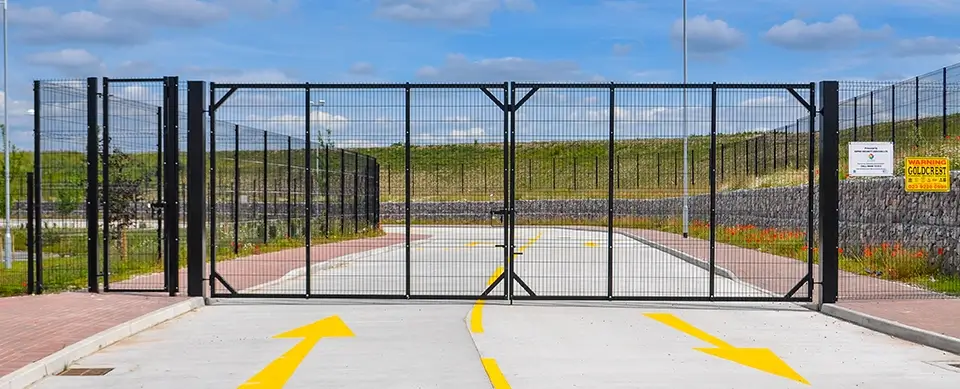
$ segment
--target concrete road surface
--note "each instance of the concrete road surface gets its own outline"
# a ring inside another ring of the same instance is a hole
[[[960,372],[948,363],[960,363],[960,357],[904,342],[786,303],[714,303],[522,302],[432,302],[414,301],[248,300],[223,301],[124,340],[76,363],[74,367],[113,368],[106,376],[52,376],[38,383],[35,388],[460,388],[930,388],[957,388]],[[517,231],[521,252],[515,263],[517,272],[537,295],[605,294],[608,290],[605,234],[553,228],[524,228]],[[417,227],[415,233],[433,235],[413,246],[411,290],[419,294],[478,294],[503,267],[502,249],[495,247],[502,231],[489,228]],[[618,235],[613,269],[615,294],[694,296],[709,292],[709,278],[706,270]],[[310,287],[314,293],[404,293],[404,248],[402,244],[313,265]],[[305,287],[305,273],[302,268],[277,281],[251,288],[258,293],[289,292]],[[717,294],[763,296],[765,292],[730,279],[716,278]]]

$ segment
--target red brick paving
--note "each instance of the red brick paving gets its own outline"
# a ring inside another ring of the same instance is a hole
[[[285,250],[216,262],[216,271],[234,288],[238,291],[276,280],[293,270],[305,267],[305,248],[295,248]],[[311,260],[312,264],[351,254],[380,248],[404,242],[404,234],[389,233],[380,237],[324,244],[311,247]],[[121,282],[111,283],[111,288],[128,289],[158,288],[163,286],[163,273],[157,273],[129,279]],[[180,291],[186,294],[187,271],[184,267],[180,272]],[[429,235],[412,235],[410,240],[415,241],[428,238]],[[226,293],[225,287],[218,283],[217,293]]]
[[[839,282],[839,306],[877,317],[953,337],[960,338],[960,299],[945,296],[900,283],[841,271]],[[784,293],[790,290],[806,272],[806,264],[792,259],[724,244],[716,243],[715,264],[734,273],[741,280],[775,293]],[[637,236],[703,260],[709,259],[709,241],[693,238],[683,239],[680,235],[657,231],[633,229],[616,229],[621,232]],[[819,280],[819,267],[814,265],[814,278]]]
[[[186,299],[182,297],[153,296],[129,294],[96,294],[67,292],[58,294],[9,297],[0,299],[0,352],[0,377],[54,353],[68,346],[100,332]]]

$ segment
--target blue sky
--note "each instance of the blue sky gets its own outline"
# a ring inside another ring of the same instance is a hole
[[[11,125],[15,132],[30,119],[17,114],[31,106],[30,80],[95,76],[121,77],[171,75],[211,81],[279,82],[284,81],[338,82],[431,81],[583,81],[674,82],[682,80],[679,38],[680,1],[652,0],[47,0],[10,0],[10,83]],[[689,0],[690,81],[751,82],[807,82],[825,79],[899,79],[960,62],[960,36],[954,25],[960,13],[959,0]],[[18,144],[30,138],[27,132],[13,135]]]

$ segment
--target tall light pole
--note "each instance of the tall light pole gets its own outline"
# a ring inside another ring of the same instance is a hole
[[[683,81],[684,87],[682,93],[682,115],[683,137],[683,217],[682,235],[686,239],[689,235],[689,210],[688,197],[689,193],[688,176],[688,132],[687,109],[687,90],[686,85],[688,81],[687,78],[687,0],[682,0],[682,40],[683,62]]]
[[[3,137],[4,149],[5,209],[4,255],[4,262],[7,269],[12,268],[13,247],[11,229],[10,210],[11,204],[10,169],[8,113],[7,62],[8,41],[7,24],[7,0],[2,0],[3,14],[2,18],[3,28],[3,90],[4,94],[3,99]]]

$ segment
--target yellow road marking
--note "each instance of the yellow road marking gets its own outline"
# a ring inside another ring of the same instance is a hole
[[[263,388],[278,389],[282,388],[315,345],[324,337],[354,337],[353,333],[345,323],[337,316],[331,316],[318,321],[274,336],[274,338],[300,338],[304,339],[293,347],[243,384],[239,386],[240,389]]]
[[[465,246],[469,247],[473,247],[478,245],[480,243],[478,242],[470,242]]]
[[[469,327],[472,333],[483,333],[484,331],[482,317],[483,312],[484,300],[477,300],[474,305],[470,313]],[[492,275],[488,278],[487,286],[492,285],[496,280],[504,271],[504,267],[498,266]],[[535,242],[542,236],[542,232],[537,234],[534,238],[528,240],[526,244],[520,247],[516,252],[522,252]]]
[[[511,388],[499,367],[495,359],[491,358],[482,358],[481,361],[494,389],[507,389]]]
[[[478,300],[471,311],[470,316],[470,328],[472,333],[482,333],[484,332],[482,320],[482,308],[484,304],[484,300]],[[503,273],[503,267],[499,266],[487,281],[488,286],[494,283],[499,276]]]
[[[589,241],[591,242],[587,242],[584,244],[588,247],[596,247],[597,245],[597,243],[595,242]]]
[[[775,375],[809,385],[809,382],[795,371],[772,351],[765,348],[741,348],[735,347],[685,322],[670,313],[647,313],[643,315],[648,317],[714,346],[714,348],[695,348],[695,350],[723,359]]]

